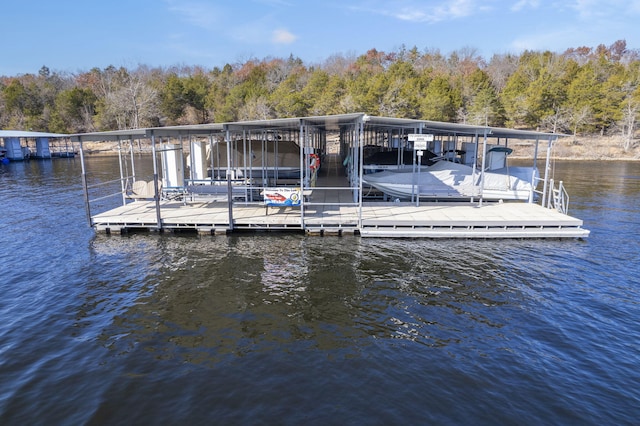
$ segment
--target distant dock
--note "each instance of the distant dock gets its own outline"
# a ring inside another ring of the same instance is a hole
[[[73,145],[69,146],[69,135],[53,133],[38,132],[15,130],[0,130],[0,140],[2,140],[0,147],[0,159],[11,161],[23,161],[31,159],[49,159],[59,157],[73,157],[75,154],[73,150]]]

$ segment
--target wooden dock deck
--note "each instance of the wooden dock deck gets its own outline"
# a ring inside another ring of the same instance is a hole
[[[179,202],[161,202],[161,225],[158,221],[154,201],[136,201],[92,217],[93,225],[97,232],[118,233],[138,229],[175,231],[190,230],[206,234],[216,234],[239,230],[288,230],[320,235],[358,234],[364,237],[484,238],[582,238],[588,236],[589,231],[582,228],[583,221],[535,204],[519,203],[486,203],[481,206],[469,203],[426,203],[418,207],[408,203],[376,202],[363,203],[361,215],[357,206],[323,205],[313,205],[304,208],[304,217],[299,207],[267,207],[260,205],[233,205],[233,219],[231,224],[227,202],[211,202],[185,203]]]

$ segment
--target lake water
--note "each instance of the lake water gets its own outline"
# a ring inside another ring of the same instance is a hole
[[[86,223],[78,158],[0,164],[0,425],[74,424],[303,424],[307,425],[414,424],[638,424],[640,409],[640,162],[557,162],[556,180],[564,180],[571,197],[570,213],[584,221],[592,236],[585,240],[392,240],[263,233],[205,237],[150,233],[121,236],[96,235]],[[94,158],[91,165],[106,175],[117,169],[116,158]]]

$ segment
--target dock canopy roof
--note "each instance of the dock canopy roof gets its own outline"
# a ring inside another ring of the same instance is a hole
[[[555,138],[566,135],[561,134],[483,126],[422,120],[371,116],[364,113],[347,114],[259,120],[208,124],[173,126],[75,134],[71,135],[72,141],[112,141],[132,138],[169,137],[221,134],[227,130],[234,131],[256,131],[297,130],[304,125],[312,126],[322,131],[337,131],[342,127],[361,122],[370,130],[406,129],[406,133],[418,133],[440,135],[484,135],[495,138],[526,139],[530,140]]]
[[[22,131],[18,130],[0,130],[0,138],[58,138],[62,138],[69,137],[69,135],[65,134],[52,133],[42,132]]]

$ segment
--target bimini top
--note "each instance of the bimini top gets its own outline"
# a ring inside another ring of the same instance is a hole
[[[310,126],[322,131],[336,131],[346,126],[363,123],[367,130],[405,129],[405,133],[428,133],[436,135],[475,135],[496,138],[527,139],[531,140],[556,138],[565,135],[561,134],[493,127],[423,120],[370,116],[364,113],[345,114],[246,121],[221,123],[146,128],[88,133],[70,135],[73,141],[110,141],[133,138],[170,137],[221,134],[226,131],[269,131],[298,130],[303,126]]]

